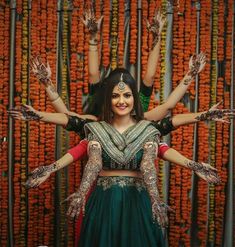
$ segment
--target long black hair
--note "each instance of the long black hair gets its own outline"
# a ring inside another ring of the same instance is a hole
[[[124,83],[130,87],[134,100],[134,105],[133,109],[134,113],[133,117],[135,118],[137,122],[143,119],[143,112],[138,93],[136,82],[134,78],[132,76],[129,71],[123,68],[117,68],[110,73],[108,77],[104,79],[103,84],[104,99],[102,109],[101,120],[108,122],[106,123],[111,123],[112,121],[112,109],[111,111],[112,106],[111,103],[112,99],[112,95],[114,87],[120,82],[121,74],[123,74],[123,79]]]

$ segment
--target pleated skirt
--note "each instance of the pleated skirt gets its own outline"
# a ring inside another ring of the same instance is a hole
[[[152,220],[152,212],[150,199],[145,187],[142,179],[131,177],[98,177],[97,184],[87,202],[85,216],[82,223],[81,231],[78,246],[81,247],[161,247],[166,246],[160,226]]]

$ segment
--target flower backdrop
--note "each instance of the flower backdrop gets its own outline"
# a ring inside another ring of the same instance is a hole
[[[36,246],[40,245],[57,246],[74,246],[76,225],[66,217],[67,204],[59,204],[78,187],[83,169],[82,161],[77,162],[53,176],[36,189],[26,190],[25,185],[28,173],[40,165],[48,165],[63,155],[69,147],[75,146],[80,140],[78,136],[53,125],[31,121],[31,123],[8,120],[7,108],[28,103],[40,111],[54,111],[43,88],[29,70],[29,60],[31,56],[40,54],[43,60],[49,62],[52,70],[52,78],[62,98],[73,112],[83,113],[84,98],[88,95],[88,35],[80,18],[87,6],[93,6],[97,18],[104,15],[99,47],[101,51],[100,56],[101,70],[105,71],[111,68],[126,66],[136,73],[137,62],[141,58],[141,75],[145,72],[150,45],[152,41],[146,29],[144,18],[152,19],[155,8],[161,9],[168,19],[172,19],[172,29],[165,27],[162,36],[160,60],[150,104],[150,109],[165,100],[169,91],[175,88],[186,72],[190,55],[200,50],[206,52],[208,63],[196,82],[191,85],[182,102],[177,105],[172,114],[208,110],[211,105],[223,100],[222,107],[227,108],[232,107],[231,103],[234,73],[234,17],[235,8],[233,0],[220,1],[216,0],[180,0],[174,1],[132,0],[99,0],[95,1],[73,0],[50,1],[40,0],[30,1],[26,0],[8,1],[0,0],[0,116],[0,136],[1,140],[0,153],[0,246]],[[218,123],[199,123],[196,128],[192,125],[182,127],[172,132],[169,144],[189,158],[195,156],[198,161],[208,162],[217,168],[222,180],[220,185],[210,186],[187,170],[171,165],[168,178],[163,161],[159,161],[159,178],[162,188],[162,195],[166,197],[164,188],[167,187],[167,198],[169,204],[176,212],[169,215],[168,246],[224,246],[226,231],[226,199],[231,195],[227,191],[232,162],[230,158],[233,153],[234,142],[231,146],[231,125]],[[141,57],[138,57],[138,13],[142,15]],[[166,56],[171,57],[171,84],[164,79],[167,65]],[[171,49],[166,46],[170,39],[172,44]]]

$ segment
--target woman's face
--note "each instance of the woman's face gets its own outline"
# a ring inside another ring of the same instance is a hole
[[[118,87],[118,85],[116,85],[113,90],[112,95],[111,106],[112,104],[112,112],[117,116],[123,116],[130,115],[131,112],[134,106],[134,100],[133,96],[132,91],[128,85],[125,85],[125,86],[124,90],[119,91],[121,90]]]

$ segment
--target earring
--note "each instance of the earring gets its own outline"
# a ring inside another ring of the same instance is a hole
[[[134,116],[132,117],[136,116],[136,112],[134,108],[131,112],[131,116]]]

